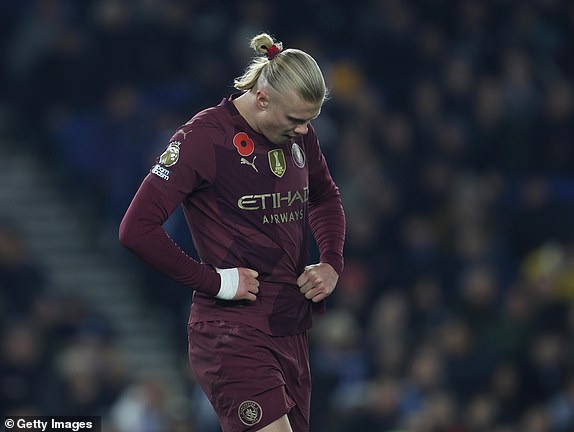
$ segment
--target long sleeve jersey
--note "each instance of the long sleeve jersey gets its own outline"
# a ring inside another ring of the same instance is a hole
[[[318,307],[300,293],[296,281],[308,262],[308,234],[312,231],[320,253],[320,261],[330,264],[340,275],[343,269],[343,248],[345,233],[345,218],[339,191],[332,179],[313,128],[283,145],[274,144],[252,129],[234,106],[233,95],[216,106],[200,112],[176,132],[135,195],[120,225],[120,242],[153,267],[194,290],[189,322],[221,320],[246,324],[272,335],[300,334],[311,326],[313,309]],[[220,277],[214,268],[229,268],[249,267],[259,273],[260,290],[256,301],[227,301],[216,298],[220,285]],[[163,224],[178,206],[182,207],[199,258],[198,262],[179,248],[164,230]]]

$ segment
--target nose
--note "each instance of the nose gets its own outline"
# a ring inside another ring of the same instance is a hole
[[[300,135],[304,135],[308,133],[308,128],[309,122],[305,122],[305,123],[297,125],[294,130],[295,133]]]

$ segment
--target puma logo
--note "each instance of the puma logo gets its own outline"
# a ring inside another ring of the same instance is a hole
[[[183,140],[187,139],[186,138],[186,135],[191,132],[192,132],[191,130],[187,132],[186,132],[182,129],[180,129],[176,131],[175,135],[178,135],[176,134],[181,133],[183,136]]]
[[[257,172],[259,171],[255,165],[255,161],[256,157],[255,155],[252,162],[251,162],[246,159],[242,157],[241,160],[241,164],[246,164],[250,166]]]

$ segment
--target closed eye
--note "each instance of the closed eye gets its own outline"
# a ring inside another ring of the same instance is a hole
[[[298,124],[303,124],[307,122],[308,120],[301,119],[288,116],[287,118],[290,122]]]
[[[287,118],[290,122],[297,124],[303,124],[308,123],[318,117],[320,112],[313,116],[312,118],[308,119],[299,118],[288,115]]]

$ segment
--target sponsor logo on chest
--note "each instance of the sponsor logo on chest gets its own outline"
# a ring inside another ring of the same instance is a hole
[[[261,221],[264,224],[278,224],[290,222],[298,222],[304,219],[304,206],[309,200],[309,188],[305,186],[302,190],[257,194],[245,195],[239,198],[237,204],[238,208],[245,211],[264,211]]]

